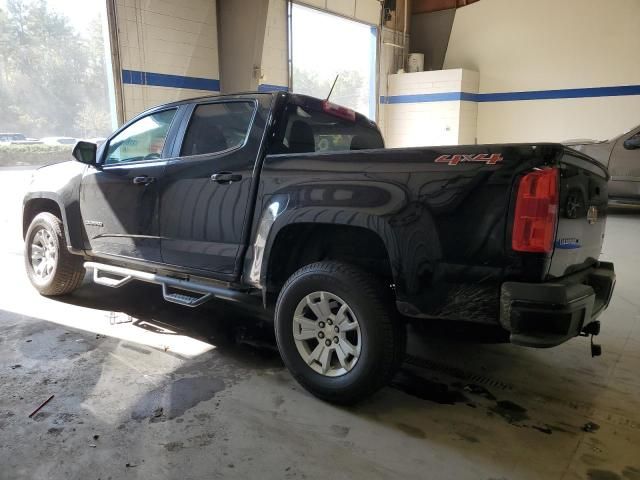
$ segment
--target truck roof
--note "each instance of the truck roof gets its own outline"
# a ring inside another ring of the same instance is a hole
[[[280,95],[287,98],[297,104],[301,105],[305,105],[308,101],[313,102],[319,102],[323,100],[321,99],[307,95],[288,92],[280,90],[266,91],[268,92],[249,91],[215,95],[208,95],[190,98],[168,103],[160,104],[149,108],[139,113],[136,117],[138,117],[145,113],[151,112],[156,109],[187,104],[209,100],[213,100],[223,98],[245,98],[249,97],[254,98],[258,96],[273,96]],[[364,120],[371,121],[364,115],[355,111],[356,117],[360,120]]]

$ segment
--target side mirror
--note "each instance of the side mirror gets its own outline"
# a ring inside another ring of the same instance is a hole
[[[640,149],[640,134],[637,134],[625,140],[623,145],[625,149],[629,150]]]
[[[72,156],[78,161],[87,165],[96,166],[96,160],[97,144],[85,141],[78,141],[75,146],[72,152]]]

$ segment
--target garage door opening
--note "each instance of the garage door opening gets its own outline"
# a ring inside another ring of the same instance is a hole
[[[333,102],[349,107],[375,120],[376,114],[376,103],[377,27],[307,7],[290,3],[290,49],[292,92],[325,98],[328,94],[337,74],[338,80],[331,96]]]

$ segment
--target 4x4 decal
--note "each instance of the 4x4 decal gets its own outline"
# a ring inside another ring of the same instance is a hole
[[[441,155],[435,159],[435,163],[446,163],[454,166],[464,162],[480,162],[489,165],[494,165],[503,160],[502,154],[456,154],[454,155]]]

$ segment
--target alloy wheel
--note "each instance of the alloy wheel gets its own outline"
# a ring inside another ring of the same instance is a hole
[[[345,374],[354,368],[360,356],[362,337],[359,323],[355,315],[347,303],[341,297],[325,291],[319,291],[308,294],[298,303],[293,316],[293,334],[296,347],[303,360],[316,372],[324,376],[337,377]]]

